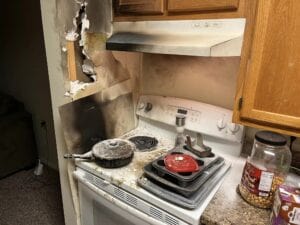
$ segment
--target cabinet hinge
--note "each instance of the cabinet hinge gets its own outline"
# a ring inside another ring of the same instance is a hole
[[[239,99],[238,105],[238,109],[241,110],[243,103],[243,98],[241,96]]]

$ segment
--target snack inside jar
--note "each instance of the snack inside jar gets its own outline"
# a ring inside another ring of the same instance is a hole
[[[291,154],[286,144],[287,142],[285,137],[279,134],[267,131],[261,131],[256,133],[251,155],[247,160],[245,164],[240,184],[239,185],[239,191],[244,200],[253,205],[260,208],[271,208],[274,198],[275,191],[279,185],[283,183],[287,175],[291,161]]]

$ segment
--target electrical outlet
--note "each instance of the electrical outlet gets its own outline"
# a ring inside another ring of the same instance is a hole
[[[47,124],[46,125],[46,121],[42,120],[41,122],[40,120],[40,126],[43,128],[45,128]]]

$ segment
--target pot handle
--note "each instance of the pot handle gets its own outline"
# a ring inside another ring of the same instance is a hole
[[[84,159],[92,159],[94,158],[92,154],[92,151],[91,151],[89,152],[88,152],[84,154],[65,154],[64,157],[66,159],[73,159],[77,158]]]
[[[203,143],[203,146],[198,146],[202,149],[200,150],[199,148],[199,150],[193,147],[192,144],[191,139],[189,135],[186,135],[186,144],[185,149],[191,152],[201,158],[212,157],[214,157],[214,153],[211,152],[211,148],[207,146],[206,147]]]

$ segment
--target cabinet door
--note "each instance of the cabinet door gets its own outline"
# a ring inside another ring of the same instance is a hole
[[[163,14],[163,0],[116,0],[115,2],[114,0],[115,13],[118,14]]]
[[[168,0],[168,11],[171,12],[197,12],[201,11],[218,10],[234,10],[238,9],[239,1],[240,0]]]
[[[248,68],[244,80],[244,84],[242,96],[243,100],[239,119],[249,121],[253,124],[264,125],[260,127],[274,127],[278,130],[289,131],[285,133],[300,135],[300,19],[299,15],[300,9],[300,0],[264,0],[258,2],[258,9],[252,48],[250,57],[248,63]]]

